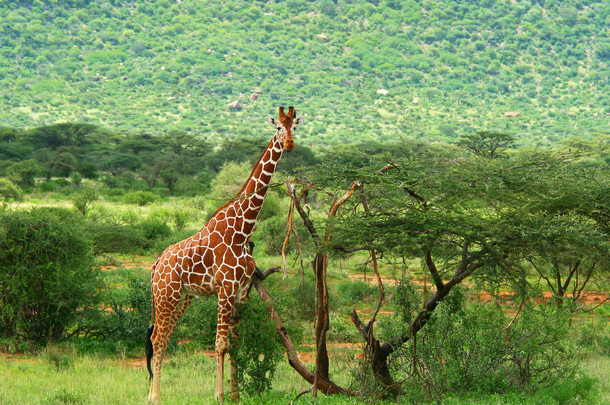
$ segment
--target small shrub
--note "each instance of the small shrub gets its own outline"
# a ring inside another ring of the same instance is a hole
[[[394,353],[390,363],[395,379],[405,378],[404,388],[408,392],[419,391],[430,399],[464,391],[495,394],[517,391],[533,393],[546,387],[559,386],[574,379],[577,368],[574,349],[568,338],[569,312],[559,310],[553,305],[526,305],[507,333],[505,328],[511,320],[498,306],[478,302],[468,303],[461,289],[457,289],[455,294],[451,294],[438,306],[425,326],[398,351]],[[401,295],[394,293],[393,300],[398,309],[392,321],[384,323],[382,333],[386,339],[406,332],[413,315],[411,305],[398,299]],[[415,306],[422,300],[413,295]],[[397,291],[402,291],[399,284]]]
[[[341,342],[348,343],[357,341],[361,338],[357,330],[349,320],[343,319],[335,313],[330,313],[329,318],[329,328],[327,332],[327,340],[335,342]]]
[[[548,387],[543,388],[535,395],[536,403],[550,402],[560,404],[572,404],[585,403],[589,404],[598,403],[597,392],[597,383],[595,379],[588,377],[581,376],[568,379],[564,381],[560,381]]]
[[[58,371],[65,370],[72,368],[74,364],[75,357],[73,353],[68,353],[59,349],[54,346],[48,346],[44,356],[47,362],[54,366]]]
[[[231,162],[226,162],[211,183],[211,188],[210,199],[212,200],[212,204],[218,208],[228,201],[235,197],[249,175],[251,170],[251,165],[247,162],[238,163],[230,161]]]
[[[173,210],[170,215],[173,220],[175,227],[175,229],[179,231],[183,230],[186,226],[188,222],[191,217],[191,213],[189,211],[183,210]]]
[[[84,215],[86,215],[91,203],[95,201],[99,198],[95,190],[89,189],[85,189],[73,195],[71,199],[73,204],[76,209]]]
[[[285,237],[286,220],[278,216],[274,216],[264,221],[259,222],[259,228],[256,234],[257,239],[262,239],[264,243],[263,250],[267,255],[279,255],[282,251],[282,247]]]
[[[282,207],[281,201],[277,193],[269,191],[267,194],[262,208],[258,219],[261,221],[281,216],[282,212]]]
[[[86,226],[87,237],[92,241],[95,255],[106,253],[139,253],[151,245],[145,236],[142,230],[133,226],[110,223],[88,222]]]
[[[251,299],[239,306],[236,317],[237,323],[235,327],[236,335],[231,341],[231,347],[229,351],[232,360],[237,366],[236,378],[244,391],[251,395],[262,395],[264,391],[271,388],[273,377],[278,363],[282,356],[283,351],[274,324],[270,319],[264,303],[258,299]]]
[[[105,313],[97,326],[97,331],[92,334],[93,338],[101,339],[106,345],[110,344],[128,350],[133,350],[142,347],[145,337],[145,332],[150,323],[151,317],[151,293],[149,277],[128,276],[128,287],[123,290],[114,290],[108,299],[111,311]]]
[[[48,396],[48,403],[53,404],[78,405],[88,403],[89,401],[88,397],[85,394],[63,387],[56,390],[53,394]]]
[[[41,192],[50,192],[57,191],[59,187],[57,185],[54,181],[50,180],[48,180],[43,182],[38,186]]]
[[[195,345],[209,348],[213,348],[215,344],[217,317],[217,297],[213,295],[199,298],[193,301],[178,324],[175,334],[175,340],[179,340],[188,341]]]
[[[80,173],[76,172],[72,172],[70,176],[70,180],[73,185],[77,187],[81,186],[82,182],[82,176]]]
[[[147,191],[136,191],[124,195],[124,202],[130,204],[134,204],[140,206],[145,206],[151,204],[157,200],[157,196],[153,192]]]
[[[141,231],[143,235],[147,240],[152,241],[169,236],[171,233],[171,229],[167,223],[161,219],[153,217],[149,217],[141,221],[137,226]]]
[[[21,189],[8,179],[6,178],[0,178],[0,201],[9,201],[14,200],[18,201],[22,199],[22,193]]]
[[[379,294],[379,289],[376,285],[367,283],[360,280],[356,280],[352,282],[347,282],[339,284],[338,289],[339,296],[344,303],[348,305],[353,305],[360,302],[367,301],[372,297],[377,297]]]

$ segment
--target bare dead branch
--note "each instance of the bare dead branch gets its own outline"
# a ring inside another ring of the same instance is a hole
[[[293,405],[296,400],[305,394],[312,392],[312,391],[314,387],[312,386],[298,394],[292,401],[291,399],[290,405]]]
[[[286,350],[288,362],[299,375],[312,385],[315,379],[315,374],[308,369],[300,360],[294,345],[286,329],[283,325],[281,318],[273,306],[271,297],[259,277],[253,277],[252,282],[258,293],[261,300],[267,304],[267,308],[271,320],[275,323],[278,334]],[[328,379],[323,378],[319,378],[317,384],[318,388],[324,393],[328,395],[333,394],[341,394],[353,396],[356,395],[356,392],[337,385]],[[261,273],[267,276],[280,270],[280,266],[276,266]]]

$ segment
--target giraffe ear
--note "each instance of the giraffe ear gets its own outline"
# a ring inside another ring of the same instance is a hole
[[[275,128],[277,128],[277,123],[274,117],[269,116],[268,118],[268,122]]]
[[[298,125],[302,124],[305,121],[303,117],[300,117],[294,120],[294,124],[295,126]]]

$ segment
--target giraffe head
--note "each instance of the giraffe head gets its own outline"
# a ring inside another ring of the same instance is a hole
[[[284,111],[284,106],[279,107],[279,121],[272,117],[269,118],[269,122],[277,129],[277,135],[285,150],[290,152],[294,147],[293,133],[298,125],[302,122],[302,118],[296,118],[296,111],[293,106],[289,106],[287,115]]]

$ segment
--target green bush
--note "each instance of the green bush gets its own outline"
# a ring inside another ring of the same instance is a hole
[[[458,294],[448,296],[435,310],[432,317],[416,337],[409,340],[393,357],[391,365],[395,377],[404,377],[406,391],[421,391],[431,397],[467,391],[492,394],[517,391],[536,392],[546,387],[557,387],[574,383],[577,369],[574,350],[568,338],[569,313],[558,310],[553,304],[526,305],[507,333],[506,326],[512,321],[499,307],[481,302],[468,303],[458,289]],[[397,318],[409,319],[410,315],[401,314],[399,309],[393,322],[386,322],[383,333],[387,336],[394,336],[396,332],[403,333],[407,325],[398,325]]]
[[[167,237],[171,234],[171,229],[169,225],[160,218],[153,217],[149,217],[142,220],[137,226],[137,227],[142,233],[145,238],[150,241],[154,241],[154,240]]]
[[[130,204],[134,204],[140,206],[145,206],[150,204],[154,202],[158,199],[156,194],[152,192],[148,191],[136,191],[124,195],[124,202]]]
[[[106,253],[140,253],[151,245],[142,230],[131,225],[124,225],[112,223],[88,222],[86,226],[87,237],[93,242],[93,247],[95,255]]]
[[[214,295],[194,299],[177,326],[174,340],[179,340],[188,341],[197,346],[201,346],[209,348],[213,348],[215,344],[217,317],[217,297]]]
[[[282,247],[285,237],[286,220],[278,216],[274,216],[264,221],[260,221],[258,227],[259,228],[255,236],[257,240],[261,240],[265,243],[262,248],[265,253],[269,255],[280,255],[282,251]]]
[[[79,219],[73,212],[63,209],[36,208],[29,212],[21,211],[1,211],[0,216],[0,292],[3,304],[0,308],[0,335],[20,341],[27,341],[37,344],[44,344],[51,340],[58,340],[64,337],[64,333],[91,309],[98,301],[101,278],[99,270],[94,267],[91,243],[86,237]]]
[[[370,284],[360,280],[356,280],[352,282],[345,282],[338,285],[338,295],[343,303],[347,305],[354,305],[354,304],[366,301],[368,302],[370,297],[375,297],[376,299],[379,295],[379,287],[373,284]]]
[[[149,277],[139,277],[131,275],[128,279],[128,285],[126,289],[122,290],[117,289],[113,290],[108,298],[111,311],[104,313],[98,324],[91,327],[98,329],[92,335],[92,339],[101,339],[105,345],[117,346],[130,350],[141,348],[144,342],[146,328],[150,325],[152,307],[151,306],[151,290]]]
[[[262,221],[273,218],[282,216],[281,201],[279,196],[274,192],[268,192],[265,199],[264,204],[259,215],[258,220]]]
[[[242,389],[250,395],[260,395],[266,390],[271,388],[273,378],[277,365],[283,354],[283,350],[273,322],[269,318],[265,304],[258,297],[253,297],[238,307],[236,318],[237,323],[235,327],[236,335],[231,340],[231,347],[229,351],[232,361],[236,363],[237,367],[236,377]]]
[[[89,207],[92,202],[96,201],[99,197],[95,190],[89,189],[84,189],[72,195],[71,199],[73,204],[76,209],[84,215],[86,215]]]
[[[0,178],[0,201],[21,200],[22,196],[22,192],[20,188],[14,184],[9,179],[5,178]]]

